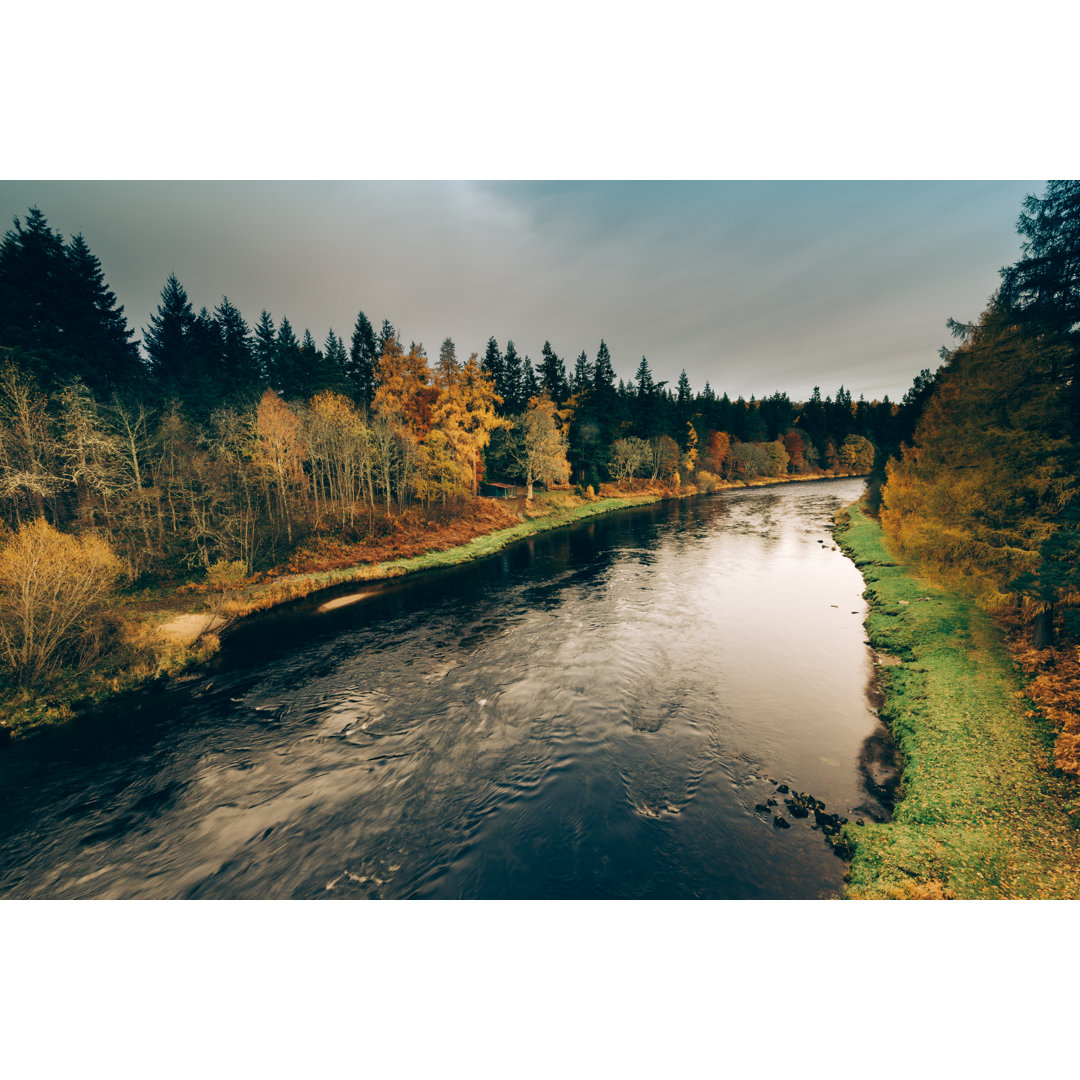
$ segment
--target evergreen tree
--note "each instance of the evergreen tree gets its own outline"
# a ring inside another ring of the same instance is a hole
[[[487,377],[492,380],[496,393],[501,393],[500,387],[504,384],[502,355],[495,337],[491,336],[488,341],[482,363],[482,370]],[[507,411],[505,401],[498,411],[501,415]]]
[[[343,342],[331,327],[324,344],[323,359],[323,365],[326,381],[326,388],[336,390],[352,389],[348,374],[350,359]]]
[[[192,339],[195,326],[195,316],[186,292],[175,274],[170,274],[164,287],[156,313],[151,316],[143,335],[143,345],[149,357],[151,374],[160,392],[166,396],[183,396],[186,390],[199,375]]]
[[[228,392],[227,380],[222,361],[223,348],[220,327],[204,305],[195,317],[189,330],[187,341],[188,366],[183,378],[174,384],[174,392],[178,398],[183,412],[199,422],[205,421],[213,410],[221,404]]]
[[[375,386],[374,374],[376,361],[381,354],[371,322],[361,310],[357,316],[352,336],[346,372],[346,379],[353,397],[358,403],[370,408],[374,396]]]
[[[260,382],[264,384],[269,383],[274,367],[276,352],[276,333],[273,321],[269,313],[264,308],[254,330],[253,355],[257,368]]]
[[[660,411],[662,399],[662,391],[654,382],[647,359],[643,356],[635,375],[635,386],[632,412],[636,433],[645,440],[660,433],[662,422]]]
[[[376,344],[376,362],[385,353],[387,345],[396,340],[400,345],[400,340],[394,327],[388,319],[384,319]]]
[[[518,355],[513,341],[509,339],[503,359],[503,386],[496,386],[497,392],[504,400],[504,415],[516,415],[524,411],[528,401],[525,391],[524,374],[521,359]]]
[[[61,315],[68,278],[63,237],[51,229],[41,211],[35,206],[28,211],[25,226],[16,218],[0,244],[0,344],[33,350],[61,348],[63,335]]]
[[[682,428],[689,422],[693,414],[694,401],[690,384],[684,368],[680,373],[677,384],[676,399],[676,411],[678,426]]]
[[[593,369],[586,353],[583,349],[576,360],[572,383],[573,392],[578,395],[592,387],[593,379]]]
[[[303,355],[300,344],[287,318],[283,317],[279,327],[275,346],[270,383],[280,396],[286,399],[295,399],[303,397],[306,386]]]
[[[214,313],[220,346],[220,385],[226,397],[233,402],[256,398],[264,388],[264,381],[252,342],[252,335],[241,313],[224,295]],[[273,333],[271,323],[270,328],[271,338]]]
[[[521,393],[523,401],[523,408],[527,408],[532,398],[541,396],[542,388],[533,365],[529,357],[525,356],[522,361],[522,386]]]
[[[105,281],[99,260],[93,255],[81,234],[76,234],[66,246],[67,276],[64,300],[63,329],[66,350],[73,355],[75,371],[88,386],[100,393],[132,389],[140,383],[145,372],[136,345],[131,341],[135,332],[128,328],[123,307],[117,306],[116,297]]]
[[[593,389],[601,400],[606,399],[615,392],[615,375],[611,362],[610,353],[605,342],[601,340],[593,373]]]
[[[1026,323],[1063,334],[1071,347],[1060,370],[1052,375],[1068,385],[1074,414],[1080,416],[1080,180],[1049,181],[1042,199],[1029,194],[1017,223],[1017,230],[1025,239],[1022,244],[1022,257],[1016,264],[1001,271],[1003,281],[1000,299],[1005,306],[1016,310]]]
[[[554,403],[559,404],[567,400],[570,395],[570,391],[567,381],[564,361],[554,353],[549,341],[545,341],[542,350],[542,358],[539,371],[539,379],[542,390],[547,393]]]

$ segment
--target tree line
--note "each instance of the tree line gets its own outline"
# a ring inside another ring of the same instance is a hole
[[[170,274],[138,345],[98,260],[80,235],[64,241],[35,206],[5,234],[0,249],[0,516],[12,530],[32,519],[106,539],[121,556],[132,582],[194,573],[223,562],[241,564],[247,573],[278,564],[301,542],[332,530],[353,539],[377,532],[405,511],[443,512],[476,493],[483,478],[533,485],[571,483],[597,492],[602,482],[694,482],[706,490],[722,481],[791,474],[870,471],[877,449],[897,443],[906,413],[888,401],[854,401],[847,390],[797,403],[780,392],[759,400],[717,396],[709,384],[695,394],[684,371],[674,387],[655,380],[644,356],[632,380],[617,379],[606,342],[569,365],[545,340],[538,362],[491,337],[484,352],[462,361],[448,337],[433,360],[384,318],[379,328],[360,310],[347,341],[331,329],[322,345],[264,309],[252,328],[226,296],[215,308],[196,311],[181,282]]]

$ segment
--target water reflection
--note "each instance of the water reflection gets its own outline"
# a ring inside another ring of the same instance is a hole
[[[0,760],[3,896],[333,897],[812,897],[836,894],[844,867],[808,820],[781,831],[755,809],[786,783],[849,817],[881,818],[890,798],[882,733],[866,693],[873,670],[862,632],[861,577],[832,546],[826,527],[833,511],[858,496],[859,480],[761,490],[647,507],[531,539],[489,560],[364,590],[362,603],[348,587],[252,621],[232,636],[213,668],[191,684],[99,717],[79,732],[9,752]]]

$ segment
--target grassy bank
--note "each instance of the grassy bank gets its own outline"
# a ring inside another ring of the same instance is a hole
[[[837,540],[863,573],[870,610],[866,623],[869,641],[882,660],[880,675],[885,700],[880,713],[890,728],[903,756],[901,799],[889,824],[846,825],[845,834],[854,851],[845,894],[853,898],[1080,898],[1080,788],[1052,768],[1052,731],[1024,699],[1022,678],[1006,652],[1002,634],[991,618],[965,599],[926,585],[886,552],[878,524],[855,508],[838,518]]]
[[[176,678],[209,659],[219,648],[218,628],[240,618],[341,584],[378,581],[486,557],[519,540],[601,514],[660,500],[671,495],[652,491],[588,500],[564,491],[539,493],[520,516],[496,505],[483,519],[470,521],[465,530],[480,533],[461,543],[462,526],[432,530],[431,536],[413,536],[403,547],[417,549],[417,554],[307,572],[274,574],[225,593],[210,594],[185,588],[162,592],[150,598],[143,595],[120,597],[114,614],[120,626],[115,650],[92,670],[78,674],[67,670],[44,686],[30,688],[0,684],[0,743],[69,721],[77,713],[100,706],[110,699],[159,681]]]

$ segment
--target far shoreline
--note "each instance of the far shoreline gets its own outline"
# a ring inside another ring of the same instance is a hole
[[[708,492],[691,485],[679,489],[658,485],[620,492],[615,484],[604,484],[598,497],[576,496],[571,488],[535,492],[530,515],[512,526],[480,532],[463,543],[382,562],[362,562],[336,569],[277,575],[225,594],[216,594],[202,609],[175,603],[182,595],[182,586],[157,605],[134,614],[130,635],[152,651],[152,662],[132,666],[88,689],[85,680],[66,680],[39,697],[25,691],[23,700],[9,704],[0,723],[0,747],[70,723],[146,690],[188,680],[221,649],[221,638],[252,616],[351,585],[382,582],[433,571],[492,556],[521,540],[598,516],[665,501],[799,483],[866,478],[865,474],[797,475],[721,483]],[[483,499],[493,504],[503,500]]]

